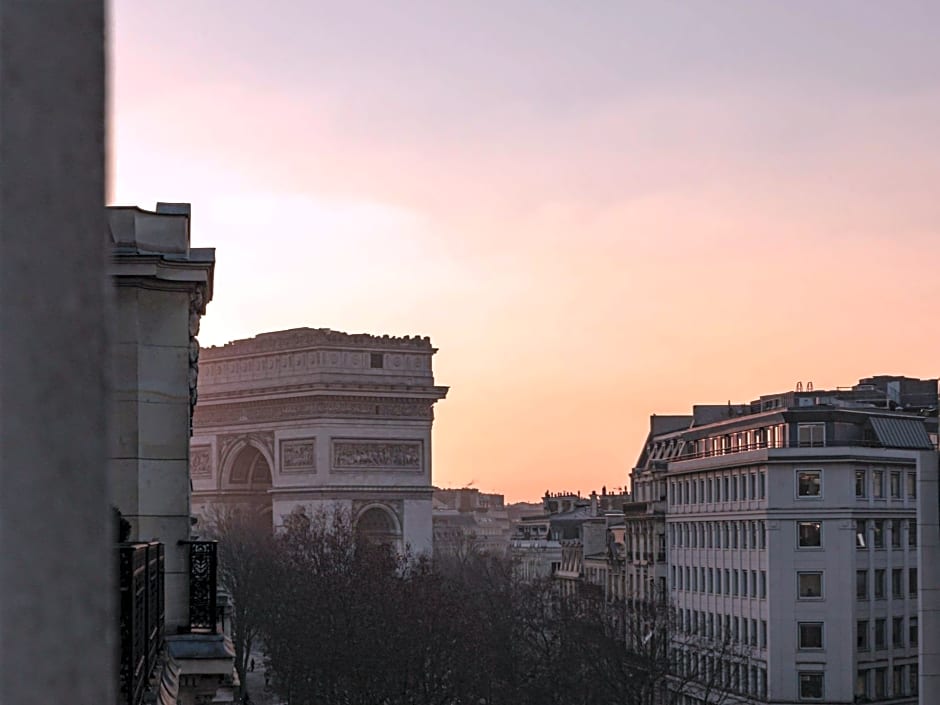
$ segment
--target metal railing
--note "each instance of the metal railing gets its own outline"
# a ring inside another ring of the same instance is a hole
[[[119,702],[123,705],[138,705],[142,701],[147,682],[154,667],[164,638],[164,545],[158,542],[118,544],[118,570],[120,594],[119,628],[120,650],[119,674],[120,692]]]
[[[805,440],[791,443],[787,441],[761,442],[742,444],[725,448],[715,448],[703,451],[683,452],[668,460],[673,462],[727,455],[764,449],[799,448],[846,447],[881,447],[877,441],[864,439],[832,439],[827,441],[817,440]]]
[[[217,541],[189,541],[189,626],[190,633],[215,633],[217,629]]]

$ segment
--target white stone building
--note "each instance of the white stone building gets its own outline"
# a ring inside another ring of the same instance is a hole
[[[210,505],[255,503],[270,513],[276,527],[288,513],[302,509],[309,513],[340,507],[349,511],[359,530],[419,553],[432,551],[432,430],[434,402],[444,398],[448,388],[435,385],[432,367],[433,348],[428,338],[348,334],[327,329],[303,328],[265,334],[202,350],[192,450],[194,513],[204,514]]]
[[[660,458],[668,493],[666,515],[669,592],[685,630],[717,642],[730,641],[730,648],[712,664],[737,702],[824,703],[882,700],[913,705],[918,699],[918,573],[917,476],[935,473],[936,453],[926,428],[932,420],[912,414],[816,399],[808,403],[784,395],[764,398],[746,408],[728,406],[724,417],[649,438],[649,455]]]

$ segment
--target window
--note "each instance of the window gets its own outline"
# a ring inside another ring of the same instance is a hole
[[[874,619],[874,648],[877,650],[883,650],[886,646],[886,620],[883,618]]]
[[[874,569],[874,595],[875,599],[885,599],[885,575],[886,571],[883,569]]]
[[[903,648],[904,644],[903,633],[903,617],[894,617],[892,620],[892,646],[895,648]]]
[[[384,355],[381,353],[371,353],[370,358],[370,367],[374,369],[380,368],[384,368]]]
[[[867,497],[867,493],[866,470],[855,470],[855,494],[857,498],[863,498]]]
[[[856,598],[860,600],[866,600],[868,595],[868,575],[866,570],[860,570],[856,572]]]
[[[767,624],[766,620],[761,620],[760,625],[760,644],[761,648],[766,648],[767,644]]]
[[[821,480],[822,470],[803,470],[797,472],[797,496],[803,498],[818,498],[822,496]]]
[[[766,495],[766,473],[762,471],[759,475],[759,499],[765,499]]]
[[[901,499],[901,476],[900,472],[892,471],[889,477],[889,483],[890,497],[893,499]]]
[[[880,499],[884,498],[884,472],[880,470],[874,470],[872,473],[872,497],[876,499]]]
[[[894,666],[893,670],[892,685],[892,691],[895,696],[899,696],[903,694],[904,683],[903,674],[903,666]]]
[[[918,591],[917,578],[918,580],[917,568],[909,568],[909,595],[912,597],[916,596]]]
[[[869,647],[868,642],[869,622],[866,620],[858,620],[856,627],[856,642],[857,650],[862,651],[867,651]]]
[[[760,598],[765,599],[767,596],[767,575],[765,570],[760,570]]]
[[[803,521],[797,522],[798,530],[798,548],[817,548],[821,547],[821,522],[815,521]]]
[[[884,520],[873,520],[873,545],[875,549],[884,549],[885,545],[884,534]]]
[[[917,664],[910,664],[908,673],[909,675],[908,690],[908,694],[915,695],[918,693],[918,679],[919,669]]]
[[[799,648],[804,650],[811,649],[823,649],[823,622],[798,622],[799,638]]]
[[[857,671],[854,694],[858,700],[867,698],[869,694],[868,683],[868,677],[869,669],[862,669]]]
[[[818,599],[822,597],[822,585],[823,573],[821,572],[798,572],[798,595],[800,599]],[[762,570],[762,577],[767,574]]]
[[[901,548],[901,535],[902,531],[901,524],[901,520],[895,519],[890,521],[891,535],[891,544],[892,548]]]
[[[825,445],[825,431],[824,424],[820,423],[802,423],[797,425],[798,435],[798,446],[803,447],[821,447]]]
[[[917,529],[916,520],[908,520],[908,547],[917,547]]]
[[[821,700],[824,696],[824,676],[823,672],[815,671],[802,671],[798,673],[799,691],[799,698],[805,700]]]
[[[904,596],[903,591],[903,584],[902,569],[898,568],[896,569],[892,569],[892,597],[895,599],[903,599]]]
[[[874,697],[877,699],[881,699],[885,698],[887,693],[886,688],[886,668],[883,667],[874,669]]]
[[[916,499],[916,473],[907,473],[906,478],[906,494],[909,499]]]
[[[867,548],[866,532],[867,533],[865,520],[856,520],[856,549],[863,549]]]
[[[722,501],[729,501],[729,479],[727,475],[722,478]]]

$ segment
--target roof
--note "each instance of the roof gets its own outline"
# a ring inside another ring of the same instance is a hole
[[[923,420],[919,418],[908,418],[872,416],[870,420],[877,439],[883,446],[891,448],[932,449],[933,445],[926,431]]]

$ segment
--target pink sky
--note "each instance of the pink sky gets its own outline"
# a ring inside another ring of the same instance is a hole
[[[933,35],[940,22],[940,5],[930,2],[829,1],[660,3],[464,2],[277,2],[163,0],[159,3],[112,2],[112,202],[152,207],[157,200],[192,202],[194,245],[217,247],[216,289],[199,339],[214,345],[269,330],[311,325],[353,332],[430,335],[436,346],[435,377],[452,391],[436,409],[434,483],[502,492],[511,500],[536,499],[545,490],[621,487],[644,441],[650,413],[685,413],[693,403],[743,401],[811,380],[820,389],[883,373],[938,376],[937,271],[940,243],[940,48]]]

